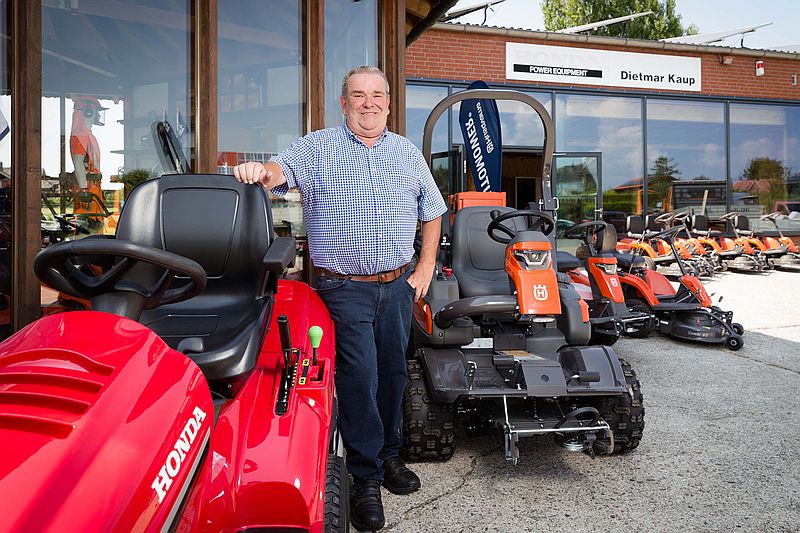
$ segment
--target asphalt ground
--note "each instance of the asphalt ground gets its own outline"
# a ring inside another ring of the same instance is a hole
[[[403,532],[542,531],[552,532],[725,531],[800,531],[800,273],[778,271],[757,275],[728,272],[705,284],[708,291],[745,326],[745,346],[736,353],[719,346],[688,344],[656,334],[647,339],[621,339],[614,347],[618,354],[632,364],[641,381],[646,412],[643,438],[639,447],[626,455],[591,458],[584,454],[566,452],[547,438],[520,439],[520,462],[515,466],[503,459],[502,438],[468,438],[459,432],[456,453],[449,462],[411,464],[422,480],[422,490],[407,496],[395,496],[383,490],[387,531]]]

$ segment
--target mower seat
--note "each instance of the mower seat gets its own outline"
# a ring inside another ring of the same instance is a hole
[[[276,275],[266,269],[263,259],[274,238],[269,200],[262,188],[241,184],[229,176],[205,175],[165,175],[140,184],[129,194],[119,219],[116,237],[160,248],[192,259],[205,268],[208,279],[205,291],[189,300],[144,311],[138,321],[150,328],[174,348],[187,354],[212,382],[229,382],[245,377],[255,366],[266,332]],[[131,272],[138,276],[159,277],[162,269],[139,263]]]
[[[714,230],[710,230],[708,220],[705,215],[697,214],[693,214],[690,220],[690,230],[695,234],[702,236],[706,236],[710,238],[721,236],[721,232]]]
[[[613,254],[616,259],[619,268],[624,271],[630,271],[635,268],[646,268],[646,263],[643,257],[634,254],[626,253],[613,252]]]
[[[512,294],[511,283],[505,269],[505,245],[490,238],[487,232],[487,228],[492,219],[490,213],[495,210],[503,214],[516,210],[500,206],[472,206],[460,209],[455,215],[453,220],[451,249],[453,270],[459,286],[459,293],[461,298],[481,296]],[[525,219],[513,218],[504,223],[518,232],[526,229]]]
[[[640,239],[645,238],[646,231],[644,221],[641,216],[637,215],[629,215],[626,220],[626,232],[628,237],[636,239]]]
[[[577,269],[581,266],[581,262],[579,258],[569,252],[561,251],[556,251],[556,268],[558,272],[566,273],[571,270]]]

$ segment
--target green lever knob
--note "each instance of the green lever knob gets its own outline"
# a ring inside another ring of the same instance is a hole
[[[320,346],[322,335],[323,337],[323,331],[321,327],[317,326],[313,326],[309,329],[308,334],[312,348],[316,350]]]

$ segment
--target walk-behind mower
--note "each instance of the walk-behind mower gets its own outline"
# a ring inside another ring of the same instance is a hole
[[[592,329],[590,344],[613,345],[621,333],[631,336],[646,336],[654,329],[658,322],[654,315],[646,312],[630,310],[626,304],[618,272],[618,266],[615,251],[617,236],[615,226],[599,220],[586,222],[570,227],[564,234],[564,238],[580,238],[583,242],[574,255],[561,251],[557,252],[557,270],[568,274],[581,298],[587,301]],[[640,261],[642,269],[645,264],[644,259],[637,255],[630,259]],[[579,270],[582,265],[586,272]]]
[[[0,491],[3,497],[0,530],[7,531],[268,531],[347,531],[347,478],[335,435],[334,344],[332,322],[322,302],[307,285],[277,279],[295,257],[295,239],[274,237],[269,200],[262,188],[239,184],[229,176],[179,175],[145,181],[132,191],[121,213],[116,238],[94,237],[51,244],[36,257],[34,268],[41,281],[57,291],[90,301],[91,310],[54,314],[35,321],[0,344]]]
[[[543,107],[529,95],[503,90],[469,90],[447,97],[434,108],[426,124],[423,149],[430,162],[430,134],[437,119],[448,106],[468,98],[512,99],[529,104],[541,116],[545,131],[541,209],[518,211],[507,207],[467,206],[455,212],[449,249],[453,263],[432,281],[427,297],[416,306],[413,324],[416,349],[408,363],[410,373],[405,396],[404,439],[403,452],[408,459],[448,459],[453,453],[456,424],[463,423],[468,435],[494,428],[504,434],[505,458],[516,463],[519,456],[517,445],[519,437],[553,436],[558,444],[571,451],[602,455],[631,450],[639,445],[644,425],[644,411],[639,381],[630,365],[620,360],[610,346],[586,346],[591,334],[587,305],[578,297],[567,276],[555,272],[552,241],[555,205],[549,184],[553,144],[551,119]]]
[[[704,343],[724,343],[726,347],[732,350],[739,350],[744,344],[743,336],[744,328],[740,323],[732,322],[733,312],[725,311],[712,304],[711,298],[698,278],[687,273],[679,254],[674,249],[674,236],[686,229],[681,225],[666,229],[654,235],[653,239],[664,239],[678,258],[677,264],[683,274],[678,279],[678,290],[663,274],[636,264],[634,254],[618,254],[619,276],[627,305],[633,310],[655,314],[658,319],[658,328],[661,333],[680,339]],[[633,336],[641,336],[638,332]]]

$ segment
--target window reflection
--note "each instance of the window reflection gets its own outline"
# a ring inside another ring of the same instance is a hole
[[[4,38],[0,43],[0,340],[4,339],[10,335],[10,320],[12,276],[11,253],[12,226],[11,177],[11,140],[10,129],[12,125],[11,104],[11,86],[9,58],[9,39]],[[9,3],[3,0],[0,4],[0,31],[4,36],[8,36]]]
[[[726,212],[726,169],[724,103],[647,99],[648,206],[655,212],[684,211],[691,209],[696,213],[704,212],[709,218],[717,218]]]
[[[748,217],[751,227],[767,230],[772,229],[771,223],[761,220],[761,216],[777,211],[787,215],[796,212],[789,218],[783,218],[778,221],[786,229],[800,229],[800,187],[800,106],[730,104],[731,187],[731,209],[744,213]]]
[[[324,26],[325,53],[324,57],[325,85],[325,123],[328,128],[343,123],[340,101],[342,79],[350,69],[363,65],[377,66],[377,0],[366,0],[355,2],[351,0],[325,0]]]
[[[41,224],[42,246],[65,239],[74,239],[97,233],[114,235],[119,212],[128,190],[142,181],[165,172],[157,152],[153,134],[153,123],[167,121],[175,132],[185,156],[191,161],[192,136],[190,52],[190,1],[156,3],[146,0],[131,0],[122,9],[115,3],[86,3],[42,2],[42,219]],[[48,313],[80,306],[80,302],[69,302],[52,291],[42,288],[43,312]]]
[[[602,168],[603,209],[630,212],[641,212],[642,206],[643,132],[640,98],[607,97],[588,95],[561,95],[556,95],[555,108],[556,130],[556,151],[561,152],[590,152],[601,154]]]
[[[423,136],[425,123],[432,109],[442,100],[448,96],[447,87],[433,86],[407,85],[406,90],[406,137],[422,151],[423,145]],[[432,153],[447,151],[448,147],[447,111],[441,115],[432,132]]]

